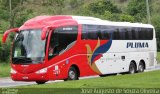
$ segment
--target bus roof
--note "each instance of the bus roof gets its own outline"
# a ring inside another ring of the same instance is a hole
[[[78,23],[79,24],[89,24],[93,25],[91,24],[98,25],[108,25],[117,26],[121,26],[136,27],[143,27],[154,28],[152,25],[148,24],[137,23],[125,22],[117,22],[105,20],[100,20],[102,19],[92,17],[84,16],[72,16],[72,18],[76,20]]]
[[[65,22],[63,21],[70,20],[75,21],[75,23],[80,24],[89,24],[94,25],[92,24],[97,25],[104,25],[119,26],[137,27],[153,28],[155,28],[152,25],[148,24],[137,23],[123,22],[116,22],[105,20],[99,19],[99,18],[84,16],[80,16],[64,15],[56,15],[54,16],[38,16],[27,21],[19,28],[19,30],[28,29],[38,28],[42,28],[46,26],[58,24],[61,24]]]

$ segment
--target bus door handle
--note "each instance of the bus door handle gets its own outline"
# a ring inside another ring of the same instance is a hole
[[[125,59],[125,56],[121,56],[121,58],[124,62]]]

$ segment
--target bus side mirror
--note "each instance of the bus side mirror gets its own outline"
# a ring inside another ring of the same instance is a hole
[[[41,40],[45,40],[47,33],[48,30],[49,32],[49,29],[53,28],[49,26],[46,27],[45,26],[42,30],[41,36]]]
[[[9,33],[13,32],[17,33],[19,28],[14,28],[12,29],[7,30],[3,35],[2,42],[3,43],[5,43],[9,34]]]

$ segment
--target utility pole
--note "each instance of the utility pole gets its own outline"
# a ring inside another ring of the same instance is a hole
[[[11,16],[12,9],[11,0],[9,0],[9,4],[10,14]]]
[[[10,29],[12,26],[12,16],[11,18],[12,14],[12,2],[13,1],[9,0],[9,4],[10,14]]]
[[[148,0],[146,0],[146,4],[147,16],[148,24],[151,24],[150,11],[149,7],[149,3]]]

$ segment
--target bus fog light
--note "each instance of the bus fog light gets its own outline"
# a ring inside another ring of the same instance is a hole
[[[42,74],[47,72],[47,68],[43,68],[43,69],[37,71],[36,74]]]
[[[16,74],[17,72],[12,68],[11,67],[11,72],[9,73],[13,74]]]

